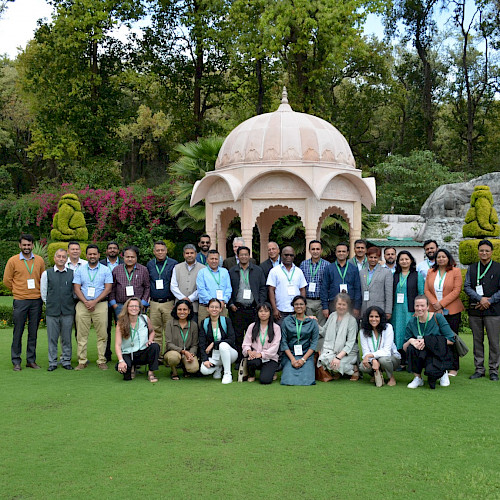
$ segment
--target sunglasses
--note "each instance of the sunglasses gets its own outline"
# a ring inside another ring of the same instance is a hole
[[[284,253],[283,256],[290,257],[294,257],[294,254],[286,253]]]

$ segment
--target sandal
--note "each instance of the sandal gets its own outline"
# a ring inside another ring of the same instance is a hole
[[[172,379],[170,380],[180,380],[180,377],[176,374],[171,374],[170,378]]]
[[[356,370],[350,378],[350,381],[358,381],[360,377],[360,375],[359,370]]]
[[[249,382],[255,382],[256,378],[255,380],[255,377],[248,377],[247,380]]]
[[[158,380],[154,374],[150,374],[149,376],[148,374],[148,379],[151,383],[155,383],[159,381]]]

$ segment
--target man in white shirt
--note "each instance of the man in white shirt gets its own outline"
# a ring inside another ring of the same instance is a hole
[[[392,273],[394,276],[396,269],[396,259],[397,251],[395,247],[387,247],[384,251],[384,261],[385,261],[382,267],[385,268],[389,269]]]
[[[68,244],[68,258],[66,262],[66,267],[74,271],[80,266],[87,263],[87,260],[80,258],[81,250],[80,243],[76,241],[70,241]]]
[[[434,265],[435,261],[435,256],[437,252],[438,248],[438,243],[434,240],[426,240],[423,245],[426,258],[421,262],[417,265],[416,269],[425,279],[430,268]]]
[[[292,299],[299,294],[306,298],[306,292],[307,282],[301,269],[293,264],[295,253],[292,247],[288,246],[282,249],[281,258],[281,265],[271,268],[266,283],[269,290],[269,297],[271,305],[273,309],[273,315],[276,322],[281,325],[281,323],[286,316],[293,314],[294,310],[291,304]]]

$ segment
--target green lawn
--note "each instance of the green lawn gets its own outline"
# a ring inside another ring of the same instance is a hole
[[[367,381],[355,383],[345,380],[308,387],[284,387],[276,383],[266,387],[247,383],[224,386],[211,379],[183,379],[171,382],[164,367],[160,369],[160,382],[153,386],[142,375],[127,383],[112,369],[102,373],[93,363],[83,372],[59,370],[47,372],[46,330],[39,331],[38,361],[44,370],[23,369],[20,373],[13,372],[10,357],[11,330],[1,330],[0,335],[2,383],[1,416],[2,452],[0,456],[0,498],[129,498],[133,496],[153,498],[308,498],[345,499],[374,497],[427,499],[500,498],[500,419],[499,415],[500,385],[487,379],[467,380],[473,370],[471,352],[463,361],[461,371],[448,388],[407,390],[410,374],[399,373],[397,387],[376,388]],[[95,335],[91,333],[89,359],[96,360]]]

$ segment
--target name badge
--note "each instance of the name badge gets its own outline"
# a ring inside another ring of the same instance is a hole
[[[87,290],[87,296],[90,298],[94,298],[95,296],[95,291],[96,291],[95,287],[88,287]]]
[[[159,280],[155,280],[155,286],[157,290],[163,290],[164,288],[163,279],[157,279]]]
[[[251,298],[251,290],[249,289],[245,289],[243,292],[243,299],[246,300],[250,300]]]
[[[296,290],[295,286],[291,285],[288,285],[287,290],[288,288],[288,295],[291,296],[295,296],[296,294]]]
[[[308,291],[311,293],[315,293],[316,291],[316,283],[311,283],[313,282],[309,283]]]
[[[218,361],[220,358],[220,351],[214,349],[212,352],[211,357],[213,361]]]
[[[340,284],[340,290],[341,294],[343,292],[348,293],[348,289],[347,284]]]
[[[404,293],[397,293],[397,303],[399,304],[403,304],[404,302]]]
[[[216,291],[216,298],[219,300],[223,300],[223,291],[219,289],[217,290]]]
[[[481,296],[484,296],[483,287],[482,285],[477,285],[475,291],[476,289],[476,293]]]
[[[436,296],[439,302],[440,301],[441,301],[443,297],[443,292],[441,291],[436,291]]]
[[[423,336],[421,335],[417,335],[417,339],[420,339],[418,340],[423,339]]]
[[[302,356],[303,354],[303,352],[302,345],[294,345],[294,355],[297,356]]]
[[[365,301],[369,301],[370,299],[370,295],[369,291],[364,291],[363,300]]]
[[[126,296],[129,297],[133,297],[134,295],[134,287],[132,286],[126,286]]]
[[[35,289],[35,280],[33,279],[28,279],[27,282],[27,288],[30,289]]]

